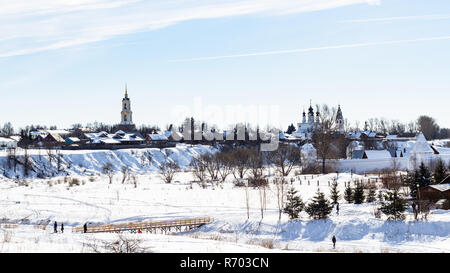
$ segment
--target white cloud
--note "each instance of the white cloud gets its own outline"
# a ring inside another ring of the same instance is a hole
[[[67,0],[63,1],[43,0],[0,0],[0,57],[14,56],[70,47],[109,39],[121,35],[158,29],[189,20],[213,18],[254,14],[277,15],[322,10],[358,4],[371,4],[378,3],[378,0],[215,0],[156,0],[152,1],[134,0]]]

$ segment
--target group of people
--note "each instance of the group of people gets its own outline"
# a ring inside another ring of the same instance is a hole
[[[55,233],[59,232],[57,230],[58,226],[57,221],[55,221],[54,224],[54,233]],[[83,226],[83,232],[86,233],[87,233],[87,224],[86,222]],[[62,234],[64,231],[64,223],[61,223],[61,227],[60,229]]]

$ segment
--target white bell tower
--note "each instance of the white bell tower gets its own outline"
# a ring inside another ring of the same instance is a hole
[[[127,86],[125,86],[125,96],[122,101],[121,121],[120,125],[133,125],[132,117],[131,104],[130,100],[128,96],[127,90]]]

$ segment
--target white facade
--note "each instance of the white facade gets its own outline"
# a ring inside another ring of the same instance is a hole
[[[299,125],[298,126],[297,131],[292,134],[295,137],[305,139],[311,139],[312,134],[313,130],[317,127],[320,121],[320,119],[319,121],[320,115],[318,111],[316,113],[316,117],[315,119],[315,114],[313,109],[310,105],[308,113],[308,117],[306,117],[306,115],[305,111],[303,111],[302,122],[297,124]]]
[[[0,137],[0,149],[7,148],[17,148],[17,144],[18,142],[16,140],[9,138]]]
[[[320,114],[318,110],[315,113],[311,105],[308,110],[308,115],[304,110],[302,116],[302,122],[298,123],[297,131],[292,134],[293,137],[304,139],[311,139],[314,131],[320,124]],[[344,120],[343,116],[342,111],[339,104],[338,108],[335,119],[336,119],[336,126],[338,133],[345,133]]]
[[[409,153],[409,169],[414,169],[419,166],[422,162],[427,163],[436,158],[433,149],[432,149],[422,133],[420,133],[417,137],[414,145]]]
[[[307,143],[301,147],[301,156],[302,162],[307,163],[307,162],[312,163],[316,161],[317,159],[317,151],[313,145],[309,143]]]

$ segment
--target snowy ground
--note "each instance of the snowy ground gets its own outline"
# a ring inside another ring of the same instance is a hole
[[[18,185],[10,180],[0,180],[0,252],[88,252],[93,250],[86,245],[105,240],[117,239],[117,234],[74,234],[70,228],[88,222],[94,224],[184,218],[206,216],[214,217],[216,222],[204,226],[198,230],[175,235],[151,234],[129,234],[125,236],[143,239],[143,245],[153,252],[260,252],[283,251],[320,252],[450,252],[450,211],[434,210],[426,222],[415,222],[409,212],[406,222],[392,222],[375,218],[373,213],[375,204],[353,205],[341,200],[339,216],[334,210],[329,220],[312,221],[303,211],[299,220],[289,221],[285,214],[279,222],[274,187],[267,191],[267,208],[262,221],[259,208],[259,192],[251,189],[250,196],[251,216],[247,219],[244,188],[235,188],[231,178],[221,187],[202,187],[195,183],[191,187],[192,173],[180,172],[174,184],[166,184],[154,173],[139,175],[137,188],[129,182],[121,184],[121,175],[117,174],[112,185],[105,177],[95,176],[91,180],[85,176],[78,176],[81,184],[71,186],[60,177],[49,180],[36,179],[28,181],[28,185]],[[293,183],[305,201],[312,197],[318,188],[329,195],[328,182],[335,178],[336,173],[317,177],[305,176],[296,177]],[[342,194],[345,182],[364,177],[340,173],[338,180]],[[65,230],[63,234],[53,234],[53,221],[64,222]],[[337,249],[333,250],[330,242],[333,235],[338,238]],[[261,242],[273,242],[273,249],[263,247]]]

